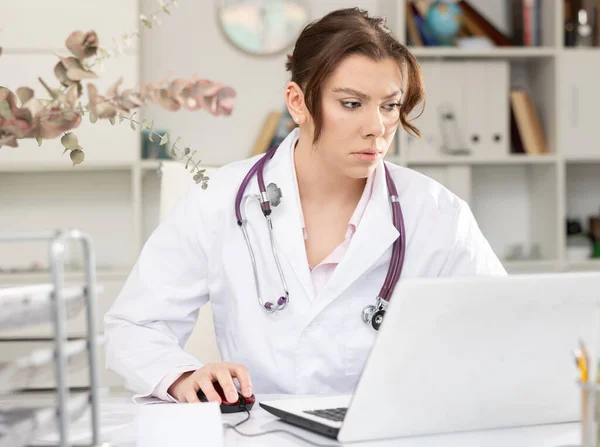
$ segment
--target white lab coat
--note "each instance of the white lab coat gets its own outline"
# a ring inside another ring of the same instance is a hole
[[[318,394],[350,393],[355,386],[377,333],[361,320],[361,311],[366,305],[374,303],[386,275],[394,241],[399,235],[392,222],[383,164],[378,165],[371,198],[345,256],[319,296],[314,295],[306,254],[292,172],[293,147],[299,132],[294,129],[265,168],[265,183],[275,182],[282,189],[283,199],[272,215],[280,260],[290,290],[290,303],[284,311],[267,314],[258,304],[249,252],[234,214],[235,196],[241,181],[256,159],[235,162],[212,173],[207,191],[194,186],[149,238],[121,293],[105,318],[105,332],[107,336],[107,366],[124,377],[129,388],[143,395],[150,395],[164,376],[180,366],[202,366],[202,359],[196,359],[182,350],[195,325],[199,308],[210,299],[218,346],[223,360],[243,364],[249,369],[255,393]],[[401,278],[470,275],[507,274],[480,231],[467,204],[435,181],[407,168],[388,164],[399,194],[407,235],[407,250]],[[266,224],[256,200],[248,200],[244,207],[249,224],[248,229],[257,259],[261,289],[268,300],[276,300],[283,292],[271,250]],[[254,178],[245,193],[255,195],[259,190]],[[394,294],[391,300],[403,298]]]

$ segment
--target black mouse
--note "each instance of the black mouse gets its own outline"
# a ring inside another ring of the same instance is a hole
[[[255,402],[255,398],[254,394],[248,398],[244,397],[238,390],[238,398],[236,402],[231,403],[227,401],[222,388],[218,382],[213,382],[213,386],[220,397],[222,402],[220,408],[221,413],[231,413],[242,412],[247,410],[249,411],[253,406]],[[209,402],[204,392],[200,389],[197,393],[198,398],[202,402]]]

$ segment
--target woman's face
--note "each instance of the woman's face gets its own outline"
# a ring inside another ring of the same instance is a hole
[[[384,158],[391,144],[399,124],[399,109],[402,96],[402,81],[401,70],[397,62],[392,59],[385,59],[377,62],[361,55],[352,55],[342,60],[322,86],[322,132],[315,148],[322,162],[352,178],[366,178]],[[313,130],[314,126],[309,118],[307,122]]]

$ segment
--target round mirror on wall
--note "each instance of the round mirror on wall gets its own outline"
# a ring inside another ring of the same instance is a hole
[[[270,55],[282,52],[289,48],[295,41],[298,35],[309,19],[309,10],[304,0],[217,0],[217,16],[222,30],[229,41],[237,48],[247,53],[258,55]]]

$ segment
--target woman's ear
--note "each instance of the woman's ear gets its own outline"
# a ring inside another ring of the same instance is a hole
[[[299,125],[306,122],[306,115],[307,115],[303,92],[299,86],[294,82],[289,82],[286,87],[286,103],[290,114],[295,122]]]

